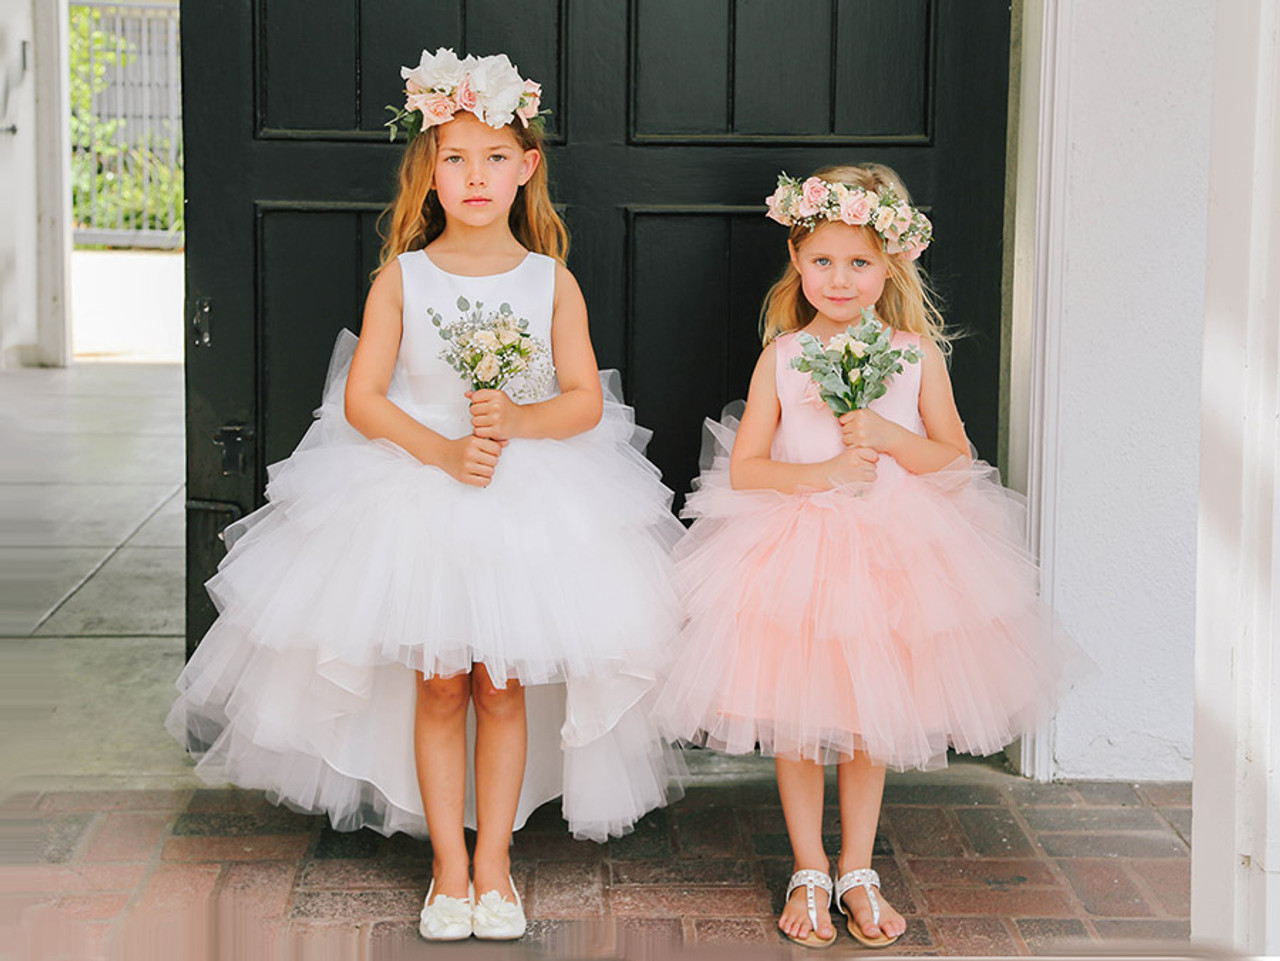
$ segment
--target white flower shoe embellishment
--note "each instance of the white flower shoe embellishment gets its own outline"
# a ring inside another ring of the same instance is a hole
[[[468,939],[473,934],[474,891],[469,887],[467,900],[441,895],[432,900],[434,878],[429,887],[420,918],[419,933],[424,939],[434,941],[453,941]]]
[[[434,890],[434,878],[429,888],[420,917],[419,934],[427,941],[456,941],[474,937],[490,940],[513,940],[524,936],[527,924],[520,897],[510,876],[509,883],[515,897],[514,903],[503,898],[497,890],[486,892],[477,900],[470,884],[467,899],[455,898],[443,895],[432,898]]]
[[[495,940],[509,940],[521,938],[525,932],[527,924],[520,897],[513,880],[509,876],[509,883],[515,898],[514,903],[505,899],[495,890],[484,893],[478,900],[475,906],[472,921],[473,933],[477,938]]]

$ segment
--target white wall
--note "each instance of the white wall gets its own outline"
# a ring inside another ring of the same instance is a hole
[[[31,4],[5,2],[0,10],[0,92],[8,80],[8,108],[0,118],[0,127],[17,125],[17,134],[0,134],[0,369],[36,362],[36,220],[35,177],[36,173],[34,53]],[[22,42],[27,41],[28,69],[24,76],[21,69]]]
[[[1205,251],[1214,16],[1214,0],[1062,0],[1054,46],[1067,84],[1059,89],[1054,121],[1065,138],[1060,209],[1049,211],[1062,255],[1057,306],[1044,323],[1057,326],[1056,419],[1056,470],[1051,483],[1053,527],[1042,544],[1050,597],[1069,631],[1097,663],[1101,674],[1068,694],[1056,717],[1053,743],[1055,776],[1127,779],[1190,779],[1191,773],[1200,371],[1205,282]]]

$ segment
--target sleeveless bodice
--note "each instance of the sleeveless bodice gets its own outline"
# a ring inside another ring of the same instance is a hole
[[[840,425],[833,413],[808,387],[810,375],[791,367],[791,361],[801,353],[797,333],[789,333],[776,338],[776,386],[781,412],[771,451],[772,459],[796,463],[812,463],[833,458],[844,449]],[[904,363],[902,372],[893,376],[884,395],[870,404],[870,409],[921,436],[927,436],[919,411],[919,396],[922,361],[914,364]],[[895,330],[891,342],[894,347],[919,346],[921,336]],[[878,465],[878,478],[904,471],[891,456],[882,455]]]
[[[527,320],[529,333],[545,345],[549,357],[556,265],[554,258],[530,252],[516,268],[495,275],[467,276],[446,272],[434,264],[423,249],[399,255],[402,278],[402,337],[389,397],[425,422],[437,420],[433,414],[451,419],[468,406],[464,393],[471,385],[440,356],[445,344],[428,309],[435,311],[446,325],[463,317],[458,302],[460,297],[486,314],[508,303],[516,317]],[[556,393],[553,385],[545,396]]]

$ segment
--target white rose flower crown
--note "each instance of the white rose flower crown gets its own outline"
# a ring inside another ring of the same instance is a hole
[[[784,173],[779,174],[777,189],[766,201],[768,217],[784,225],[804,224],[811,231],[824,221],[839,222],[854,226],[869,225],[883,239],[885,252],[902,254],[914,261],[932,241],[932,224],[924,214],[904,201],[891,187],[884,187],[875,193],[861,187],[810,177],[803,182]]]
[[[410,141],[425,129],[451,120],[458,110],[466,110],[491,127],[501,129],[518,117],[524,127],[540,127],[543,116],[551,111],[539,111],[541,84],[522,78],[505,53],[477,58],[469,55],[460,61],[452,49],[440,48],[433,54],[423,50],[418,67],[401,67],[401,74],[406,83],[404,107],[386,106],[393,116],[386,124],[394,142],[397,129],[403,130]]]

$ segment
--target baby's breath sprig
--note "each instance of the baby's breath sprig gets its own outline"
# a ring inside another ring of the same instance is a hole
[[[473,305],[461,295],[455,304],[462,315],[457,321],[445,323],[443,316],[431,306],[426,309],[445,344],[440,356],[467,379],[472,389],[506,389],[511,398],[521,402],[542,399],[550,387],[554,374],[549,349],[545,342],[532,336],[528,330],[528,321],[515,315],[508,303],[502,303],[496,311],[485,312],[483,303],[478,301]]]

